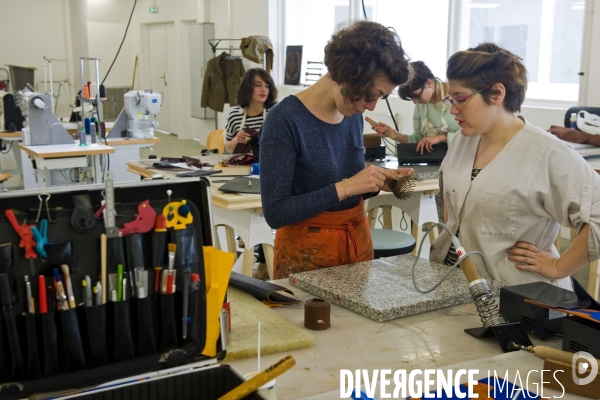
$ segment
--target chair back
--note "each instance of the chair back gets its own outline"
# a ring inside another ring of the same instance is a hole
[[[224,150],[225,136],[224,129],[217,129],[210,132],[207,138],[206,147],[208,149],[217,149],[219,154],[223,154]]]

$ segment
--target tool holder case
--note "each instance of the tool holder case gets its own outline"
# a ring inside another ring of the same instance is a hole
[[[0,227],[0,275],[7,275],[10,288],[10,305],[4,292],[2,301],[3,317],[0,326],[0,399],[19,399],[35,394],[89,387],[147,372],[172,368],[205,360],[208,365],[222,360],[226,353],[219,342],[217,358],[202,355],[206,342],[206,297],[203,246],[211,246],[213,242],[212,213],[208,180],[201,179],[157,181],[114,185],[116,227],[135,220],[141,202],[148,200],[158,216],[169,202],[167,190],[172,190],[170,202],[186,200],[194,221],[183,229],[167,229],[167,243],[177,243],[175,294],[154,294],[153,231],[111,239],[121,246],[123,253],[116,256],[124,265],[126,272],[141,266],[148,272],[147,297],[135,298],[129,286],[125,301],[112,302],[108,292],[106,304],[83,307],[82,281],[87,274],[94,286],[100,278],[101,258],[101,234],[105,233],[105,220],[93,218],[104,197],[105,185],[89,185],[65,188],[43,189],[51,197],[44,203],[41,189],[0,193]],[[43,275],[47,286],[53,286],[53,268],[60,270],[63,263],[69,266],[71,283],[77,308],[59,311],[49,296],[47,313],[39,313],[38,276]],[[13,211],[19,224],[35,224],[37,219],[49,219],[46,246],[47,257],[25,259],[25,249],[18,246],[21,240],[3,212],[9,209]],[[188,256],[192,273],[200,274],[199,290],[188,292],[188,336],[183,340],[182,333],[184,267]],[[29,279],[35,302],[35,314],[28,313],[25,274]],[[114,255],[107,265],[107,275],[116,271]],[[165,254],[163,265],[167,266],[168,249],[162,249]]]

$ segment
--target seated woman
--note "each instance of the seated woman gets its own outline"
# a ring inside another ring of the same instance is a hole
[[[481,251],[487,260],[489,272],[479,257],[471,257],[480,274],[486,278],[493,278],[509,285],[543,281],[568,289],[572,287],[570,275],[588,262],[598,259],[600,240],[600,177],[582,157],[564,143],[549,133],[526,122],[518,113],[524,100],[527,83],[527,70],[519,57],[492,43],[484,43],[474,48],[453,54],[448,61],[447,70],[451,111],[461,128],[443,162],[440,171],[440,190],[444,198],[446,224],[459,238],[466,251]],[[432,246],[431,259],[440,262],[456,259],[449,234],[444,230]],[[566,252],[560,256],[553,244],[561,225],[577,229],[577,238]]]
[[[399,96],[405,100],[412,100],[415,104],[413,115],[413,133],[409,135],[397,132],[389,126],[380,122],[373,128],[380,136],[384,136],[384,132],[389,131],[393,133],[397,141],[401,143],[417,143],[417,150],[422,155],[424,150],[431,152],[434,144],[445,142],[449,145],[460,128],[450,111],[450,105],[446,102],[442,101],[448,91],[448,84],[435,77],[431,71],[423,61],[416,61],[410,63],[414,71],[414,78],[406,84],[399,87]]]
[[[237,92],[237,101],[239,105],[232,107],[228,116],[225,128],[225,151],[232,154],[238,144],[246,144],[249,140],[251,135],[243,130],[249,128],[259,132],[266,118],[266,114],[273,105],[276,104],[277,90],[271,76],[264,70],[259,68],[255,68],[247,71]]]
[[[390,170],[374,166],[365,167],[362,112],[374,109],[379,99],[387,96],[408,78],[408,63],[396,32],[377,23],[366,21],[359,21],[335,33],[326,46],[324,63],[329,71],[309,88],[280,102],[269,114],[260,138],[261,154],[261,195],[265,219],[272,228],[277,229],[274,250],[274,278],[281,279],[292,273],[365,261],[373,259],[373,246],[363,200],[375,195],[381,190],[389,191],[388,183],[404,175],[413,174],[413,169]]]

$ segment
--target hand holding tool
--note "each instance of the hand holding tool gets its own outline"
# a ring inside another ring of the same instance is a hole
[[[386,130],[386,131],[382,133],[389,138],[393,140],[396,140],[396,137],[392,131]],[[377,122],[366,116],[365,115],[365,120],[374,128],[377,124]]]
[[[35,225],[30,228],[32,232],[36,243],[36,251],[38,255],[44,258],[47,258],[47,254],[45,249],[45,245],[49,243],[47,239],[47,232],[48,222],[45,218],[40,221],[40,230]]]
[[[156,214],[155,210],[150,206],[149,200],[146,200],[139,204],[137,210],[139,211],[135,220],[124,224],[123,228],[119,230],[122,236],[129,235],[135,233],[146,233],[150,231],[155,224],[155,220]]]
[[[33,234],[29,225],[19,225],[17,220],[12,210],[8,209],[9,210],[5,210],[5,214],[10,223],[21,239],[18,247],[25,248],[25,258],[29,259],[32,258],[37,258],[37,255],[34,250],[35,243],[33,239]]]
[[[236,400],[241,399],[253,392],[265,384],[288,370],[296,364],[296,362],[292,355],[288,355],[263,371],[259,373],[251,379],[243,383],[218,399],[219,400]]]

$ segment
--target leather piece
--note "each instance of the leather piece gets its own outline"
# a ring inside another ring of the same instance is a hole
[[[236,193],[260,194],[260,181],[261,180],[247,177],[237,177],[220,186],[219,190],[223,192]]]
[[[70,220],[72,228],[77,232],[82,233],[86,233],[93,229],[97,222],[97,220],[94,216],[94,211],[91,199],[89,193],[85,192],[86,193],[72,194],[72,198],[75,207],[71,215],[71,219]]]
[[[278,292],[283,292],[293,296],[295,295],[291,290],[273,283],[260,280],[235,272],[231,272],[229,285],[252,295],[261,301],[266,300],[273,303],[295,304],[300,302],[300,300],[294,298],[280,293]]]

